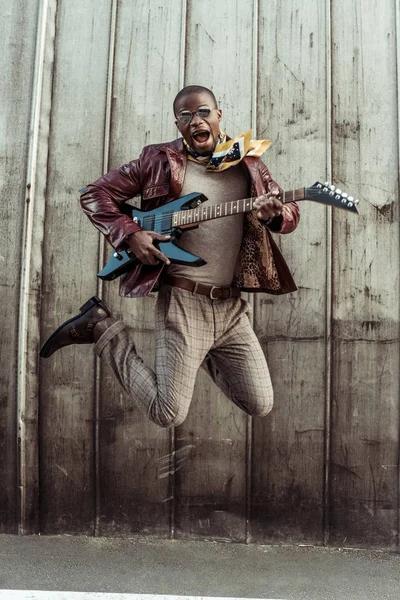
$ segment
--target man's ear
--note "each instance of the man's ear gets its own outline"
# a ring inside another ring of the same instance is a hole
[[[220,122],[222,118],[222,111],[221,109],[217,109],[218,119]]]

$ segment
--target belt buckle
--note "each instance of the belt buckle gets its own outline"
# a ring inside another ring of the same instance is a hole
[[[210,291],[209,293],[209,297],[214,300],[220,299],[217,297],[213,296],[214,289],[215,290],[221,290],[221,288],[216,286],[212,286]]]
[[[209,293],[209,297],[214,300],[221,299],[228,299],[232,297],[232,288],[231,286],[227,286],[223,287],[212,286],[212,287]],[[218,297],[213,296],[214,289],[215,290],[219,290],[221,291],[221,295],[222,296]],[[229,290],[229,294],[226,298],[224,295],[225,290]]]

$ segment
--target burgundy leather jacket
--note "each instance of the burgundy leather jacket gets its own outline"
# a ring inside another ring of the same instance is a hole
[[[141,209],[151,210],[180,196],[186,171],[187,155],[181,138],[172,142],[146,146],[142,151],[139,158],[113,170],[85,188],[81,196],[81,206],[91,221],[104,235],[113,248],[117,250],[127,249],[127,237],[141,228],[120,210],[126,202],[136,196],[141,195]],[[275,219],[267,226],[257,218],[254,211],[246,214],[243,238],[234,284],[246,291],[279,294],[290,292],[297,289],[284,259],[272,238],[269,229],[281,233],[289,233],[295,229],[299,220],[299,209],[295,201],[284,204],[282,216]],[[165,268],[165,263],[152,266],[141,264],[121,277],[120,296],[138,297],[147,295],[151,291],[157,289],[162,281],[161,275]],[[277,186],[264,163],[260,159],[252,157],[244,157],[243,162],[247,170],[250,196],[259,196],[269,191],[272,186]]]

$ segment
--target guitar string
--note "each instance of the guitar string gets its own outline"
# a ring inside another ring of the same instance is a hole
[[[229,201],[226,203],[222,203],[218,205],[207,206],[204,208],[196,207],[196,208],[170,212],[159,215],[147,215],[142,218],[143,223],[151,221],[156,225],[160,224],[166,218],[172,218],[174,214],[184,213],[186,215],[192,213],[190,216],[195,218],[196,214],[192,211],[198,211],[204,213],[204,211],[211,213],[211,217],[207,215],[206,219],[201,218],[200,221],[206,220],[210,220],[221,217],[228,216],[244,212],[248,212],[252,209],[252,205],[249,210],[246,204],[253,203],[256,198],[252,197],[250,198],[242,199],[234,201]],[[222,209],[229,205],[231,210],[235,210],[234,203],[243,203],[243,208],[234,212],[222,214],[218,214],[212,215],[213,211]],[[190,224],[188,223],[179,223],[182,224]]]
[[[199,222],[206,220],[210,220],[226,216],[230,216],[243,212],[249,212],[252,210],[252,206],[247,211],[246,203],[251,202],[252,205],[257,197],[252,197],[248,198],[233,201],[229,201],[226,203],[222,203],[218,205],[206,206],[205,211],[211,211],[211,215],[213,210],[220,209],[230,204],[232,209],[234,210],[234,203],[243,203],[244,205],[242,209],[238,211],[230,213],[220,214],[212,216],[208,216],[205,219],[201,218]],[[160,225],[165,218],[172,218],[174,214],[194,212],[201,207],[165,213],[161,215],[145,215],[142,220],[144,224],[152,221],[156,225]],[[283,193],[283,203],[287,202],[285,199],[287,194],[292,194],[294,200],[295,199],[297,190]],[[186,225],[191,223],[185,222],[187,223],[180,223],[180,225]],[[196,216],[195,214],[191,214],[192,218]]]
[[[194,223],[213,219],[232,215],[244,212],[249,212],[252,210],[252,206],[248,209],[245,203],[254,201],[257,197],[252,197],[250,198],[242,199],[235,201],[231,201],[218,205],[206,206],[205,209],[200,209],[200,207],[178,211],[171,212],[160,215],[147,215],[142,218],[143,224],[151,221],[156,225],[159,225],[165,219],[172,218],[174,214],[191,214],[192,218],[196,217],[196,213],[193,214],[193,211],[199,210],[204,213],[204,211],[211,212],[210,216],[207,214],[206,218],[202,218],[198,221],[195,220]],[[302,193],[301,190],[294,190],[291,192],[284,192],[283,203],[304,199],[305,194]],[[243,208],[234,212],[221,214],[212,214],[213,210],[219,209],[230,204],[230,208],[234,210],[234,203],[244,203]],[[293,196],[293,200],[286,200],[286,196],[290,194]],[[181,223],[179,225],[188,225],[190,222]],[[297,197],[297,192],[300,192],[301,198]]]

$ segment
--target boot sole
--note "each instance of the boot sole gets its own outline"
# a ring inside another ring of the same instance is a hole
[[[86,303],[80,307],[80,314],[75,316],[61,324],[46,340],[43,344],[40,349],[39,356],[42,358],[47,358],[51,356],[54,352],[49,352],[51,345],[51,343],[59,332],[67,325],[72,322],[77,318],[81,316],[87,312],[95,306],[102,308],[106,312],[109,317],[111,312],[97,296],[92,296]]]

